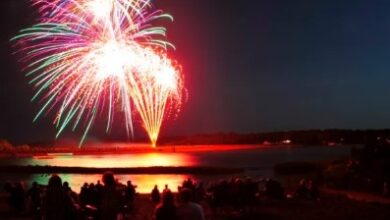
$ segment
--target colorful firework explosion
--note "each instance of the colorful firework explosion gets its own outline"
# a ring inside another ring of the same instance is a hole
[[[13,40],[19,48],[17,52],[23,54],[21,61],[26,64],[27,75],[36,89],[36,93],[31,100],[40,99],[43,104],[34,121],[42,115],[46,115],[52,111],[56,112],[55,122],[57,129],[57,137],[70,125],[74,131],[78,126],[86,127],[80,142],[82,144],[88,132],[98,116],[104,112],[107,121],[106,132],[110,131],[115,115],[119,112],[124,115],[126,131],[133,134],[132,105],[136,109],[140,116],[153,146],[155,146],[163,119],[168,105],[178,108],[181,100],[182,84],[180,69],[166,54],[168,47],[174,47],[165,38],[166,28],[151,25],[153,20],[164,18],[173,19],[170,15],[159,10],[153,11],[149,0],[32,0],[33,4],[38,7],[40,16],[39,23],[29,28],[23,29]]]

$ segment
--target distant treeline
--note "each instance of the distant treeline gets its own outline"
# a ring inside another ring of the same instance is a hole
[[[250,133],[246,134],[238,133],[232,133],[199,134],[197,135],[171,137],[163,136],[159,138],[158,145],[162,146],[167,145],[196,145],[241,144],[282,144],[305,145],[350,145],[361,144],[365,145],[374,141],[381,140],[390,142],[390,129],[372,130],[359,130],[337,129],[328,129],[324,130],[309,130],[291,131],[269,132]],[[113,139],[109,138],[103,139],[95,138],[94,140],[101,143],[108,142],[122,142],[143,143],[147,143],[149,140],[145,138],[135,139],[136,140],[126,139]],[[55,145],[55,141],[41,141],[18,146],[18,148],[45,148]],[[0,151],[3,150],[12,149],[13,147],[6,139],[0,139]],[[78,142],[75,138],[73,145],[77,146]],[[87,144],[89,142],[93,143],[93,141],[87,140]]]
[[[353,130],[331,129],[326,130],[313,130],[291,131],[272,132],[262,133],[252,133],[248,134],[230,133],[204,134],[182,137],[164,137],[160,138],[159,143],[161,145],[187,145],[210,144],[283,144],[317,145],[360,144],[366,144],[377,139],[390,140],[390,129],[376,130]]]

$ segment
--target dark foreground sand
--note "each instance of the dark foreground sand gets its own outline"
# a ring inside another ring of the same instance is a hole
[[[223,210],[216,214],[211,211],[207,203],[202,204],[205,209],[207,220],[231,220],[242,219],[259,220],[263,219],[274,220],[303,220],[307,219],[311,220],[336,220],[340,219],[347,220],[351,219],[374,220],[386,220],[390,219],[390,205],[375,203],[360,202],[348,199],[344,196],[326,194],[318,201],[301,201],[293,200],[277,201],[265,200],[259,201],[252,211],[245,213],[235,212],[228,208]],[[135,208],[129,219],[138,220],[152,220],[153,216],[154,204],[150,201],[147,195],[139,195],[137,199]],[[0,197],[0,219],[31,219],[24,215],[15,215],[6,210],[4,195]]]

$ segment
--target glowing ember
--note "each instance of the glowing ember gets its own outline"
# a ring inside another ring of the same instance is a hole
[[[173,18],[159,11],[151,11],[150,0],[33,0],[33,4],[38,6],[41,17],[39,23],[29,28],[21,30],[19,35],[13,38],[21,48],[17,51],[24,54],[22,61],[28,63],[27,67],[28,71],[27,75],[31,78],[31,82],[37,90],[33,100],[40,98],[43,104],[34,121],[44,114],[55,111],[56,115],[54,122],[58,130],[57,137],[70,125],[74,131],[79,125],[86,128],[80,142],[80,146],[94,122],[101,113],[106,112],[107,132],[111,129],[115,113],[121,112],[124,116],[126,129],[129,134],[133,132],[132,107],[134,105],[141,118],[153,146],[155,146],[168,105],[176,109],[180,106],[182,87],[182,82],[180,70],[167,55],[166,50],[171,44],[165,40],[165,28],[151,26],[150,21],[161,18]]]

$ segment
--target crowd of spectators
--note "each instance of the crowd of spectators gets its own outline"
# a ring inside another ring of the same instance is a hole
[[[54,174],[49,179],[47,186],[43,186],[34,182],[31,187],[26,191],[21,183],[5,183],[4,188],[8,194],[7,201],[10,208],[17,213],[27,212],[36,219],[54,220],[71,219],[95,219],[100,220],[123,219],[131,219],[131,215],[134,211],[137,196],[136,187],[130,180],[125,184],[119,183],[111,172],[105,172],[102,178],[102,182],[90,183],[84,183],[78,194],[73,191],[67,181],[63,182],[59,176]],[[173,193],[166,184],[161,193],[157,185],[151,190],[150,199],[155,206],[154,217],[157,220],[205,220],[205,213],[202,206],[206,205],[215,213],[228,209],[240,212],[249,212],[261,198],[282,200],[286,198],[284,190],[280,183],[275,180],[270,179],[254,180],[250,178],[232,178],[228,180],[223,180],[209,184],[207,188],[202,182],[196,182],[191,179],[185,180],[178,188],[178,193]],[[292,197],[299,199],[319,199],[319,190],[311,180],[302,180]]]

